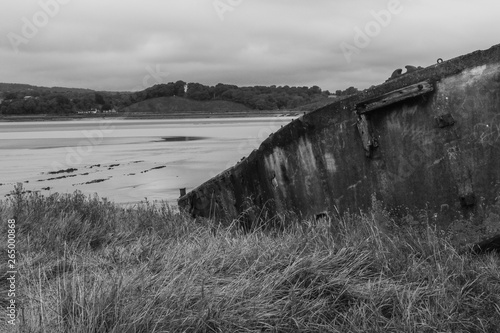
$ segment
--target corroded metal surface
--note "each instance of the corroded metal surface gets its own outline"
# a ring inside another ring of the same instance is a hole
[[[266,212],[268,216],[292,211],[302,217],[312,216],[336,209],[340,212],[366,210],[371,206],[373,194],[397,214],[427,212],[439,224],[446,224],[452,219],[462,216],[484,216],[500,199],[500,44],[487,50],[479,51],[399,76],[385,83],[312,112],[294,121],[269,137],[244,160],[193,190],[179,199],[179,206],[196,216],[256,219],[255,214]]]

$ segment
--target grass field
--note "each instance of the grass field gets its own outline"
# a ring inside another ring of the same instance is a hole
[[[172,211],[165,203],[143,203],[133,208],[124,208],[97,197],[86,197],[79,193],[46,197],[35,194],[25,194],[17,187],[12,198],[0,202],[1,235],[1,287],[0,302],[4,308],[7,304],[7,220],[16,216],[17,276],[16,303],[18,307],[18,322],[15,328],[8,324],[3,313],[0,331],[39,332],[489,332],[500,332],[500,257],[496,254],[480,255],[460,254],[450,242],[451,236],[435,229],[424,220],[410,224],[391,218],[379,202],[371,212],[346,215],[312,221],[299,221],[285,217],[263,222],[275,224],[274,228],[259,227],[249,232],[242,232],[237,221],[222,222],[194,219]]]

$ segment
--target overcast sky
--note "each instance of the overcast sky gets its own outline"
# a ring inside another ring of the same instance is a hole
[[[434,64],[438,58],[448,59],[500,43],[500,1],[494,0],[198,0],[0,0],[1,39],[0,46],[0,82],[25,83],[44,86],[65,86],[117,91],[143,89],[154,84],[180,80],[214,85],[220,82],[241,85],[262,85],[319,86],[324,90],[334,91],[352,86],[362,89],[385,81],[395,68],[403,68],[408,64],[426,66]]]

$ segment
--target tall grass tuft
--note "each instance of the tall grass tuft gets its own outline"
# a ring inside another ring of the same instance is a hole
[[[89,197],[79,193],[45,196],[23,193],[22,188],[15,188],[11,199],[0,202],[1,231],[6,236],[6,220],[16,215],[19,271],[18,332],[347,332],[497,332],[500,325],[500,261],[497,254],[478,256],[459,254],[447,236],[424,220],[413,225],[394,219],[375,201],[371,212],[341,215],[336,212],[318,219],[301,221],[293,217],[279,217],[268,222],[280,228],[255,227],[244,232],[237,221],[228,225],[205,219],[194,219],[174,211],[164,202],[144,202],[134,208],[124,208],[96,196]],[[1,292],[0,305],[6,306],[7,295]],[[6,250],[2,244],[2,270]]]

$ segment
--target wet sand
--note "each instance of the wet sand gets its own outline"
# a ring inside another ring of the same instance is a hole
[[[233,165],[253,150],[271,133],[291,121],[293,117],[272,118],[237,118],[162,120],[93,120],[41,122],[20,122],[0,123],[0,197],[8,196],[16,183],[21,182],[27,191],[38,191],[45,196],[55,192],[71,192],[79,190],[86,194],[96,193],[118,203],[131,204],[144,200],[166,200],[175,206],[181,188],[191,189]]]

